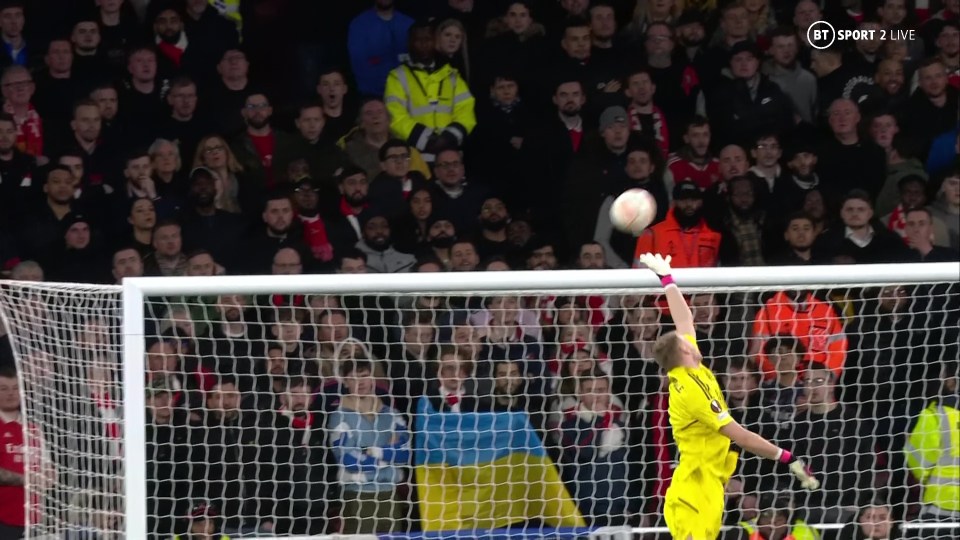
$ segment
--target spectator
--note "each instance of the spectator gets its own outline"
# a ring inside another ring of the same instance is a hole
[[[234,139],[231,148],[243,170],[251,177],[247,180],[257,186],[265,186],[268,190],[283,180],[282,169],[286,164],[274,163],[277,151],[292,144],[289,134],[275,129],[271,124],[273,109],[267,96],[258,92],[251,92],[246,98],[241,114],[246,125],[246,130]]]
[[[22,0],[9,0],[0,5],[0,35],[2,33],[3,49],[0,53],[0,65],[6,66],[11,64],[31,68],[35,65],[35,57],[39,50],[35,50],[34,46],[29,46],[23,34],[25,25],[24,9],[25,5]]]
[[[897,197],[899,193],[899,181],[908,176],[919,176],[925,183],[927,175],[920,160],[913,158],[908,150],[907,137],[900,135],[899,121],[893,113],[885,111],[873,117],[870,123],[869,131],[872,140],[886,152],[887,160],[887,176],[877,196],[876,207],[878,215],[886,215],[894,210],[897,205]]]
[[[783,234],[786,248],[771,258],[771,263],[779,265],[793,265],[797,266],[812,264],[812,247],[816,238],[815,226],[812,218],[804,213],[795,213],[786,220],[785,230]]]
[[[443,150],[436,155],[434,170],[436,180],[434,184],[435,204],[442,215],[448,216],[455,226],[458,233],[462,236],[472,233],[477,229],[477,217],[480,213],[484,201],[488,195],[487,187],[477,182],[467,181],[462,152],[455,150]]]
[[[817,76],[817,91],[818,99],[817,108],[821,121],[828,118],[835,103],[839,100],[847,100],[853,103],[861,103],[873,90],[874,80],[869,73],[863,73],[855,66],[845,63],[841,48],[836,45],[826,48],[818,48],[811,53],[810,69]]]
[[[935,201],[930,206],[933,219],[935,236],[934,243],[939,246],[949,247],[954,250],[960,249],[960,220],[958,216],[960,212],[960,169],[954,168],[942,182]]]
[[[636,257],[643,253],[654,252],[671,256],[673,265],[678,268],[715,266],[719,261],[719,253],[721,241],[721,235],[710,228],[703,217],[703,195],[695,183],[688,181],[677,183],[673,193],[674,204],[664,221],[648,229],[638,238],[634,255],[634,266],[636,266]],[[678,251],[680,247],[692,243],[696,248],[696,253]]]
[[[114,252],[112,256],[112,274],[117,284],[122,284],[123,279],[129,277],[142,277],[144,274],[144,267],[139,251],[134,247],[122,247]]]
[[[560,209],[565,215],[564,230],[569,249],[575,249],[585,241],[592,239],[591,232],[594,228],[599,209],[609,194],[622,192],[624,181],[630,132],[629,118],[625,109],[619,106],[611,106],[604,110],[599,123],[600,143],[587,148],[571,162],[562,191],[563,196]]]
[[[188,182],[182,170],[182,160],[178,145],[165,139],[157,139],[150,146],[147,151],[151,161],[154,184],[160,197],[165,197],[178,203],[185,202],[188,188]],[[191,147],[195,150],[196,146]]]
[[[739,41],[729,49],[729,67],[734,79],[718,83],[715,89],[708,92],[708,109],[719,140],[725,143],[752,143],[762,133],[784,133],[794,125],[792,103],[779,87],[759,71],[761,53],[755,44],[749,41]]]
[[[398,139],[391,139],[381,146],[379,152],[379,160],[382,171],[370,183],[369,195],[371,204],[391,219],[399,218],[403,214],[403,210],[412,192],[427,187],[426,181],[422,174],[411,169],[412,148],[404,142]]]
[[[534,238],[527,244],[526,269],[531,270],[556,270],[558,266],[557,249],[553,244],[544,238]]]
[[[249,76],[249,63],[245,52],[237,47],[228,47],[224,49],[217,65],[217,78],[212,84],[208,94],[204,98],[200,108],[209,112],[212,125],[219,126],[223,136],[231,137],[244,129],[245,125],[241,114],[244,109],[246,99],[252,88]]]
[[[186,203],[181,213],[184,244],[187,250],[202,249],[209,250],[213,257],[228,270],[237,270],[241,253],[239,248],[246,233],[246,222],[240,215],[217,208],[216,202],[217,190],[217,179],[211,170],[202,167],[192,170],[189,181],[189,190],[186,197]]]
[[[387,78],[384,98],[391,117],[391,130],[395,136],[424,153],[424,159],[431,163],[440,151],[459,148],[476,125],[474,110],[474,99],[464,78],[450,64],[438,65],[436,58],[434,29],[430,23],[423,21],[410,25],[408,43],[410,60],[391,71]],[[444,80],[449,84],[438,84]]]
[[[390,139],[390,121],[387,109],[383,102],[380,98],[367,98],[360,107],[359,116],[359,125],[338,141],[338,145],[343,149],[348,160],[366,172],[368,178],[376,177],[382,170],[381,160],[379,156],[380,150]],[[419,152],[411,148],[411,169],[429,176],[429,171]]]
[[[26,154],[39,158],[44,158],[44,132],[43,121],[34,106],[33,99],[36,87],[33,78],[28,70],[20,65],[14,65],[5,69],[0,80],[4,102],[3,111],[13,116],[17,126],[17,148]]]
[[[849,99],[838,99],[830,104],[828,114],[832,136],[821,144],[817,152],[817,170],[825,186],[829,186],[830,196],[836,200],[852,189],[866,190],[871,202],[879,192],[886,174],[885,157],[881,148],[871,141],[861,139],[857,128],[861,118],[857,105]]]
[[[488,399],[492,389],[488,378],[480,379],[476,378],[471,374],[474,369],[473,360],[464,353],[451,346],[446,345],[439,347],[436,371],[436,379],[428,382],[426,395],[434,409],[438,411],[459,413],[478,412],[485,412],[490,410],[492,406]]]
[[[146,434],[148,469],[146,473],[148,500],[149,505],[147,529],[151,539],[168,538],[174,531],[176,516],[185,516],[191,495],[191,478],[192,450],[186,410],[175,406],[173,382],[161,377],[157,377],[149,383],[146,391],[147,417]]]
[[[220,14],[217,9],[207,2],[198,0],[187,0],[183,14],[183,28],[188,41],[193,44],[195,50],[204,51],[202,57],[196,58],[194,64],[199,75],[206,77],[214,75],[216,66],[222,57],[224,51],[236,47],[240,41],[236,25]]]
[[[531,425],[540,433],[542,438],[546,439],[546,423],[547,413],[543,399],[543,389],[538,387],[535,381],[527,377],[520,362],[509,360],[503,360],[495,363],[493,371],[494,385],[492,393],[492,410],[496,412],[502,411],[525,412],[529,414]]]
[[[23,247],[22,254],[28,259],[35,259],[45,266],[49,265],[55,260],[57,250],[62,241],[63,219],[73,210],[74,200],[73,177],[68,168],[58,165],[48,168],[43,189],[45,197],[19,225],[18,234]]]
[[[506,227],[510,220],[510,214],[504,202],[499,197],[487,197],[480,208],[479,221],[480,234],[477,240],[477,246],[480,258],[486,260],[493,256],[505,256],[507,249],[507,242]]]
[[[99,24],[94,17],[81,16],[73,24],[70,36],[71,47],[74,54],[73,68],[79,80],[87,81],[108,79],[112,77],[112,67],[109,63],[105,53],[105,49],[101,47],[102,37]]]
[[[222,528],[219,514],[214,506],[201,503],[191,509],[186,519],[188,526],[187,528],[190,540],[229,540],[229,537],[221,533]],[[181,540],[181,536],[175,535],[172,540]]]
[[[904,176],[898,183],[899,195],[899,201],[893,211],[881,218],[881,223],[885,225],[887,229],[896,234],[902,239],[906,241],[906,210],[914,208],[927,206],[927,183],[923,177],[918,175]]]
[[[776,335],[791,335],[797,338],[809,355],[807,360],[825,365],[838,377],[842,373],[848,349],[848,342],[838,315],[832,306],[808,292],[790,290],[776,293],[766,301],[753,320],[753,341],[750,349],[752,353],[761,352],[762,344],[767,339]],[[764,377],[768,378],[774,376],[774,369],[765,354],[760,353],[758,361]]]
[[[627,111],[630,121],[630,128],[632,132],[637,132],[656,144],[665,158],[668,154],[670,143],[669,124],[663,111],[653,103],[656,92],[656,86],[649,71],[644,68],[637,68],[627,76],[625,94],[629,101]]]
[[[245,483],[242,474],[241,449],[239,443],[242,431],[240,402],[241,396],[235,380],[230,375],[219,379],[206,395],[199,425],[192,426],[192,437],[196,445],[194,457],[203,469],[200,477],[203,481],[193,486],[192,494],[212,502],[217,507],[223,509],[224,524],[236,528],[242,524],[243,512],[242,508]]]
[[[346,97],[349,91],[344,72],[337,68],[330,68],[320,73],[316,89],[322,109],[324,120],[323,136],[327,142],[334,143],[342,138],[353,128],[356,121],[356,109],[347,106]]]
[[[781,216],[796,212],[802,207],[806,194],[820,187],[820,178],[816,170],[818,159],[817,151],[812,139],[799,130],[787,146],[783,156],[783,161],[789,170],[784,172],[783,176],[774,186],[770,203],[770,214],[774,216]]]
[[[393,0],[375,0],[371,9],[356,17],[349,25],[348,47],[352,68],[355,75],[360,93],[366,96],[382,96],[384,92],[384,84],[390,71],[400,65],[402,55],[407,53],[409,28],[414,24],[413,19],[395,9]]]
[[[468,271],[475,271],[479,268],[480,261],[476,246],[472,241],[466,240],[458,239],[450,245],[450,257],[449,270],[465,272]]]
[[[327,191],[332,191],[335,185],[327,179],[332,179],[336,172],[346,164],[343,154],[334,144],[338,137],[327,133],[328,128],[322,107],[315,102],[305,102],[299,106],[299,111],[294,123],[300,137],[285,137],[281,140],[282,144],[276,147],[273,163],[273,167],[280,181],[294,181],[298,178],[291,178],[287,172],[291,164],[298,159],[305,159],[308,166],[308,173],[311,177],[324,180],[324,186]]]
[[[381,273],[389,273],[408,272],[417,259],[412,255],[398,251],[394,248],[389,221],[382,214],[375,212],[368,212],[363,217],[361,223],[363,239],[357,244],[357,248],[365,254],[367,259],[367,268],[371,271]]]
[[[612,526],[623,525],[632,511],[633,502],[629,496],[631,492],[627,479],[631,477],[627,443],[629,436],[626,418],[621,408],[612,403],[608,376],[602,373],[591,373],[579,378],[577,383],[578,401],[574,408],[565,410],[561,428],[564,450],[562,471],[582,512],[593,526]]]
[[[770,80],[779,86],[782,92],[790,98],[793,106],[794,117],[807,124],[812,124],[816,122],[818,101],[817,92],[817,78],[799,63],[800,42],[795,30],[789,27],[780,27],[771,34],[770,58],[762,64],[762,72],[768,76]]]
[[[24,206],[33,205],[37,190],[33,183],[37,163],[35,158],[24,153],[16,147],[17,129],[15,121],[9,114],[0,114],[0,175],[4,180],[0,185],[0,211],[4,216],[0,221],[0,228],[12,227],[23,212]]]
[[[856,540],[899,540],[903,538],[901,530],[893,520],[890,506],[879,500],[875,500],[861,509],[856,523],[849,526],[844,537]]]
[[[604,269],[608,268],[606,261],[605,251],[602,245],[597,242],[588,242],[581,246],[578,252],[576,263],[576,267],[580,269]]]
[[[793,498],[787,493],[778,493],[772,492],[761,495],[758,502],[758,512],[755,524],[748,522],[741,522],[740,538],[744,540],[785,540],[797,538],[819,538],[817,532],[796,516]]]
[[[755,165],[750,168],[750,173],[766,181],[770,193],[775,191],[776,185],[783,173],[780,162],[783,155],[780,135],[772,134],[765,134],[761,133],[752,144],[750,153]]]
[[[707,189],[720,180],[720,163],[718,159],[712,156],[710,151],[712,134],[710,124],[705,117],[697,116],[685,126],[683,137],[684,144],[677,152],[670,155],[667,164],[670,175],[669,181],[665,182],[668,193],[672,192],[675,183],[686,181],[693,181],[701,189]]]
[[[940,377],[942,383],[940,397],[934,400],[921,413],[908,437],[904,451],[911,474],[923,487],[921,520],[928,522],[942,522],[953,517],[959,510],[954,494],[960,489],[960,483],[955,468],[950,466],[950,457],[957,451],[952,447],[959,427],[951,420],[957,416],[960,397],[960,386],[958,378],[960,367],[954,358],[942,364]],[[924,534],[924,538],[947,538],[952,534],[945,529],[934,529]],[[949,426],[949,433],[941,431]]]
[[[941,59],[935,57],[924,61],[918,66],[919,87],[911,96],[904,110],[905,119],[908,120],[905,131],[912,139],[917,140],[921,155],[926,155],[935,136],[957,127],[953,119],[958,115],[958,89],[948,84],[946,67]]]
[[[264,226],[252,234],[247,243],[247,269],[252,273],[266,273],[268,263],[279,248],[284,247],[291,247],[300,253],[306,252],[303,242],[302,229],[299,223],[294,224],[293,206],[286,189],[277,189],[268,196],[261,217]]]
[[[704,29],[702,17],[690,8],[676,22],[675,28],[665,21],[657,21],[650,24],[645,34],[644,47],[647,57],[648,70],[654,84],[659,90],[656,103],[665,113],[670,134],[670,147],[675,148],[682,142],[680,138],[687,126],[694,118],[694,112],[697,108],[697,102],[701,97],[701,80],[693,64],[701,64],[703,53]],[[682,53],[676,54],[679,43]],[[638,10],[643,4],[637,4]]]
[[[801,363],[806,352],[798,340],[790,335],[778,335],[767,340],[763,347],[766,357],[773,366],[775,373],[775,378],[763,382],[761,386],[761,394],[763,410],[766,417],[775,425],[783,426],[793,420],[799,398],[803,395]]]
[[[409,205],[409,211],[398,220],[394,228],[397,232],[396,237],[397,250],[407,253],[418,254],[429,247],[429,235],[431,227],[435,219],[434,214],[432,190],[427,187],[423,187],[411,193],[408,199]]]
[[[765,255],[769,254],[767,225],[768,221],[767,212],[763,210],[754,189],[755,180],[748,177],[738,177],[728,181],[727,202],[722,215],[715,229],[719,231],[720,238],[719,253],[719,262],[724,266],[765,266]]]
[[[870,195],[862,190],[853,190],[845,198],[841,207],[841,219],[843,227],[832,229],[819,237],[814,248],[816,258],[823,261],[829,261],[838,256],[848,256],[861,263],[903,262],[906,258],[903,242],[894,234],[875,220]]]
[[[152,129],[164,116],[165,98],[168,88],[167,74],[158,72],[157,51],[153,46],[144,44],[133,47],[126,53],[126,69],[127,75],[124,79],[123,88],[120,94],[120,109],[138,119],[137,123],[128,125],[127,135],[131,137],[135,144],[146,145],[152,140]]]
[[[248,502],[259,522],[259,526],[276,534],[322,534],[326,528],[323,471],[325,446],[320,418],[310,410],[312,389],[304,378],[294,377],[280,397],[280,408],[275,411],[252,411],[255,424],[241,433],[242,460],[245,465],[244,477],[256,480],[254,492],[248,496]],[[284,497],[277,497],[275,493],[284,493]]]
[[[399,485],[404,481],[404,469],[410,458],[410,440],[406,422],[398,411],[383,402],[377,394],[372,362],[368,360],[347,360],[341,365],[340,374],[349,393],[342,397],[338,409],[331,414],[328,423],[333,441],[333,450],[339,462],[339,476],[344,495],[341,534],[367,534],[391,532],[400,529],[406,516],[406,510],[398,492]]]
[[[100,283],[104,282],[105,257],[102,251],[96,232],[91,230],[90,219],[83,215],[72,213],[64,217],[63,221],[64,231],[63,249],[57,258],[55,266],[51,268],[51,280],[87,283]]]
[[[140,26],[134,11],[123,5],[123,0],[103,0],[97,3],[98,8],[95,13],[95,21],[100,28],[102,52],[109,63],[116,68],[125,65],[125,50],[140,37]]]
[[[489,99],[480,101],[477,107],[478,126],[471,136],[466,152],[470,155],[483,155],[485,159],[477,161],[474,168],[478,174],[490,179],[493,188],[496,192],[513,195],[513,186],[522,182],[529,181],[524,174],[526,143],[534,124],[528,100],[522,98],[517,75],[499,70],[491,83]],[[513,206],[519,203],[525,207],[530,205],[530,200],[517,196],[505,201]]]

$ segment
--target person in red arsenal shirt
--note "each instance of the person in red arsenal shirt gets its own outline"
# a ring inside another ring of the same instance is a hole
[[[13,368],[1,368],[0,373],[0,539],[17,539],[22,538],[26,521],[25,506],[24,432],[20,410],[20,396],[17,375]]]

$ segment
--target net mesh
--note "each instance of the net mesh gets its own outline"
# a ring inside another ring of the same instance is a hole
[[[414,534],[423,531],[456,530],[468,537],[494,537],[494,530],[561,537],[609,526],[663,532],[663,497],[678,457],[668,422],[665,382],[652,360],[653,341],[673,326],[658,290],[443,295],[233,295],[148,298],[146,305],[147,464],[126,464],[126,473],[147,475],[149,532],[159,539],[209,524],[234,537],[375,533]],[[860,510],[872,504],[887,508],[895,521],[922,518],[924,493],[903,453],[907,437],[926,405],[946,392],[943,369],[958,358],[958,283],[876,284],[795,290],[745,288],[689,290],[699,346],[725,393],[732,414],[740,423],[807,458],[824,485],[818,493],[802,493],[780,469],[745,455],[727,487],[725,523],[734,527],[770,507],[832,530],[854,526]],[[34,438],[25,445],[31,538],[90,530],[117,539],[124,527],[120,288],[8,284],[0,302],[22,381],[24,416]]]

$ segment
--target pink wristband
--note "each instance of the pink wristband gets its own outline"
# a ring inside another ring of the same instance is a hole
[[[663,287],[665,287],[672,284],[675,284],[674,280],[672,276],[673,275],[668,275],[661,277],[661,283]]]
[[[789,463],[792,458],[792,455],[790,451],[783,449],[779,458],[779,461],[784,464]]]

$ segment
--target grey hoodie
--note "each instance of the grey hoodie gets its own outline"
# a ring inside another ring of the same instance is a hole
[[[794,111],[804,122],[811,123],[815,122],[817,111],[817,81],[815,76],[810,72],[802,68],[797,62],[792,69],[784,68],[769,60],[763,64],[762,71],[792,100]]]

